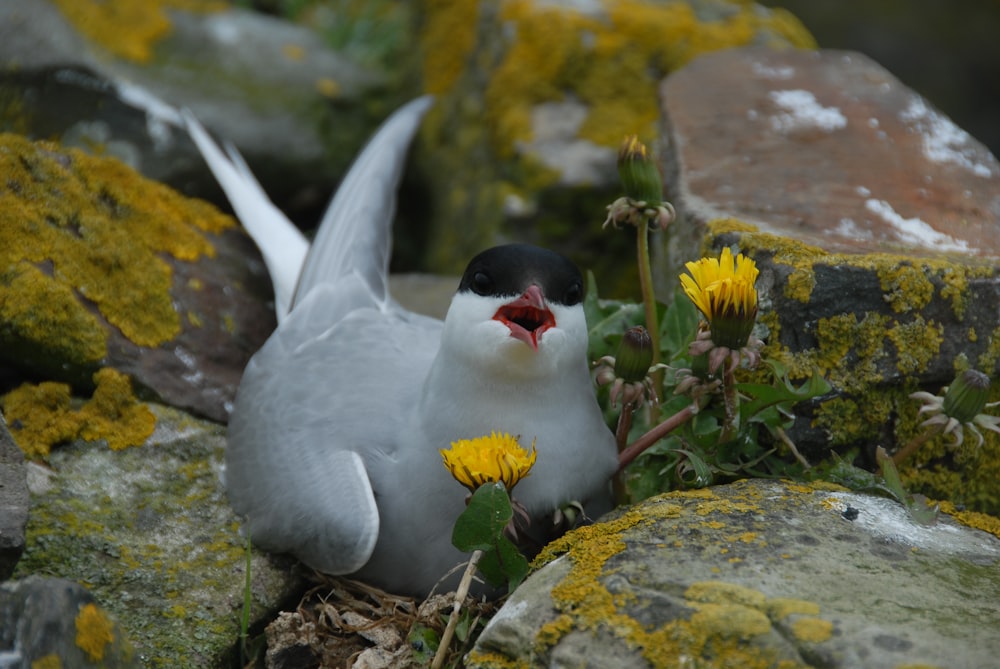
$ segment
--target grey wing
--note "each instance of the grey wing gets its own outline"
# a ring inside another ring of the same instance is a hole
[[[392,237],[391,228],[395,211],[397,187],[402,174],[409,145],[423,117],[433,102],[433,97],[424,96],[404,105],[385,121],[356,160],[340,185],[323,218],[305,260],[293,300],[293,309],[314,288],[325,283],[338,283],[348,276],[359,277],[369,288],[374,302],[384,309],[388,303],[387,277]]]
[[[322,286],[296,308],[246,368],[230,422],[226,462],[226,487],[232,505],[249,526],[253,542],[272,551],[293,553],[309,565],[328,573],[345,574],[357,571],[371,557],[381,524],[373,490],[381,484],[371,479],[372,473],[386,470],[379,463],[395,457],[410,409],[414,407],[440,338],[441,322],[405,312],[384,313],[372,307],[350,310],[346,316],[326,320],[333,324],[321,332],[316,329],[331,304],[350,302],[350,289]]]

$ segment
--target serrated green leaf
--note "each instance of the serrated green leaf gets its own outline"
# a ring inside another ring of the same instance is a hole
[[[713,473],[712,469],[704,459],[698,454],[690,450],[677,449],[681,453],[687,456],[683,462],[679,465],[680,469],[680,478],[686,485],[699,488],[707,486],[711,484],[713,479]]]
[[[736,385],[738,392],[752,399],[741,404],[741,413],[751,421],[763,422],[763,418],[756,417],[766,409],[772,407],[779,407],[789,412],[792,404],[812,399],[830,392],[831,386],[818,372],[814,372],[811,377],[797,387],[785,377],[776,377],[774,384],[741,383]]]

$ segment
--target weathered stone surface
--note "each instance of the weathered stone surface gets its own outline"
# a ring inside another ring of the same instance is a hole
[[[835,392],[816,405],[799,408],[793,438],[811,458],[826,458],[831,446],[841,452],[858,449],[864,462],[874,467],[874,447],[900,448],[920,432],[917,404],[907,397],[918,388],[936,393],[951,382],[957,370],[973,367],[994,377],[993,400],[1000,398],[1000,249],[1000,165],[988,151],[879,66],[858,53],[744,49],[703,56],[664,81],[661,92],[666,138],[666,181],[680,218],[672,227],[658,262],[662,288],[668,291],[687,259],[731,245],[753,256],[760,269],[760,337],[768,343],[763,354],[787,364],[793,377],[802,378],[817,370],[833,384]],[[943,438],[932,441],[903,472],[906,482],[935,497],[958,500],[997,513],[1000,440],[990,434],[981,450],[970,441],[957,451],[947,449]]]
[[[317,30],[255,12],[205,3],[209,11],[168,10],[162,2],[137,3],[121,13],[104,11],[100,3],[62,3],[40,0],[28,3],[2,3],[0,13],[0,128],[119,157],[147,176],[199,196],[219,198],[221,194],[192,143],[178,126],[175,108],[189,108],[208,126],[238,146],[275,199],[294,213],[312,218],[325,205],[330,192],[371,130],[407,93],[389,86],[381,63],[351,51],[358,46],[351,42],[335,52]],[[400,17],[387,18],[368,36],[386,41],[377,47],[388,59],[413,38],[405,11]],[[331,30],[349,31],[352,23],[364,18],[340,14]],[[376,53],[376,47],[368,44],[367,54]]]
[[[157,416],[157,429],[145,445],[113,452],[99,442],[79,442],[52,452],[49,470],[37,469],[32,489],[32,509],[27,529],[28,543],[16,575],[43,573],[80,581],[116,617],[146,667],[226,667],[234,658],[244,598],[246,558],[244,538],[239,535],[239,522],[228,505],[220,478],[223,469],[224,429],[169,408],[151,405]],[[301,592],[301,577],[290,560],[253,551],[251,561],[252,625],[269,617]]]
[[[7,579],[12,573],[24,549],[25,543],[25,527],[28,518],[29,500],[24,457],[8,430],[4,417],[0,414],[0,581]]]
[[[781,6],[792,12],[812,31],[818,42],[828,48],[847,49],[867,54],[944,110],[959,125],[988,146],[994,155],[1000,156],[1000,129],[994,121],[1000,114],[1000,90],[981,83],[1000,80],[1000,45],[990,28],[1000,23],[1000,5],[964,0],[960,5],[925,2],[920,5],[848,0],[834,4],[817,3],[812,0],[782,0]]]
[[[32,143],[17,135],[1,135],[0,164],[5,186],[0,191],[0,263],[6,269],[0,279],[0,361],[28,375],[69,382],[85,392],[97,367],[111,366],[131,374],[141,390],[158,399],[224,423],[245,363],[274,327],[273,309],[264,300],[271,293],[266,271],[250,239],[232,220],[204,201],[187,199],[163,185],[146,180],[117,160],[94,157],[46,143]]]
[[[759,227],[760,231],[793,238],[832,253],[897,253],[912,257],[940,257],[943,252],[965,257],[1000,257],[1000,165],[988,150],[890,73],[862,54],[836,51],[742,49],[706,55],[664,80],[661,93],[670,149],[668,160],[670,193],[697,235],[707,221],[730,216]]]
[[[65,579],[31,576],[21,580],[0,584],[0,666],[16,668],[41,667],[65,667],[123,669],[142,666],[118,623],[96,601],[93,595],[80,584]]]
[[[663,495],[568,536],[554,548],[568,553],[534,574],[514,593],[481,636],[469,660],[469,667],[532,666],[596,666],[803,667],[887,669],[911,664],[959,669],[992,666],[1000,647],[1000,638],[987,632],[1000,624],[995,602],[1000,593],[1000,538],[942,516],[934,526],[920,526],[894,501],[842,491],[751,479],[729,486]]]

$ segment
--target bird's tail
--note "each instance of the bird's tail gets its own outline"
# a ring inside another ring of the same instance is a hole
[[[260,250],[270,275],[275,295],[275,310],[279,322],[289,313],[294,293],[310,244],[299,230],[270,200],[249,169],[242,157],[231,144],[227,144],[225,152],[219,147],[189,110],[183,110],[182,115],[186,130],[198,148],[216,179],[219,183],[237,216]]]

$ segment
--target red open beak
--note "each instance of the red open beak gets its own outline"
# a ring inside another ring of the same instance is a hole
[[[538,341],[544,331],[556,325],[555,317],[547,307],[540,288],[536,285],[531,285],[523,294],[514,300],[500,307],[493,318],[501,322],[509,328],[511,336],[525,342],[534,350],[538,350]]]

